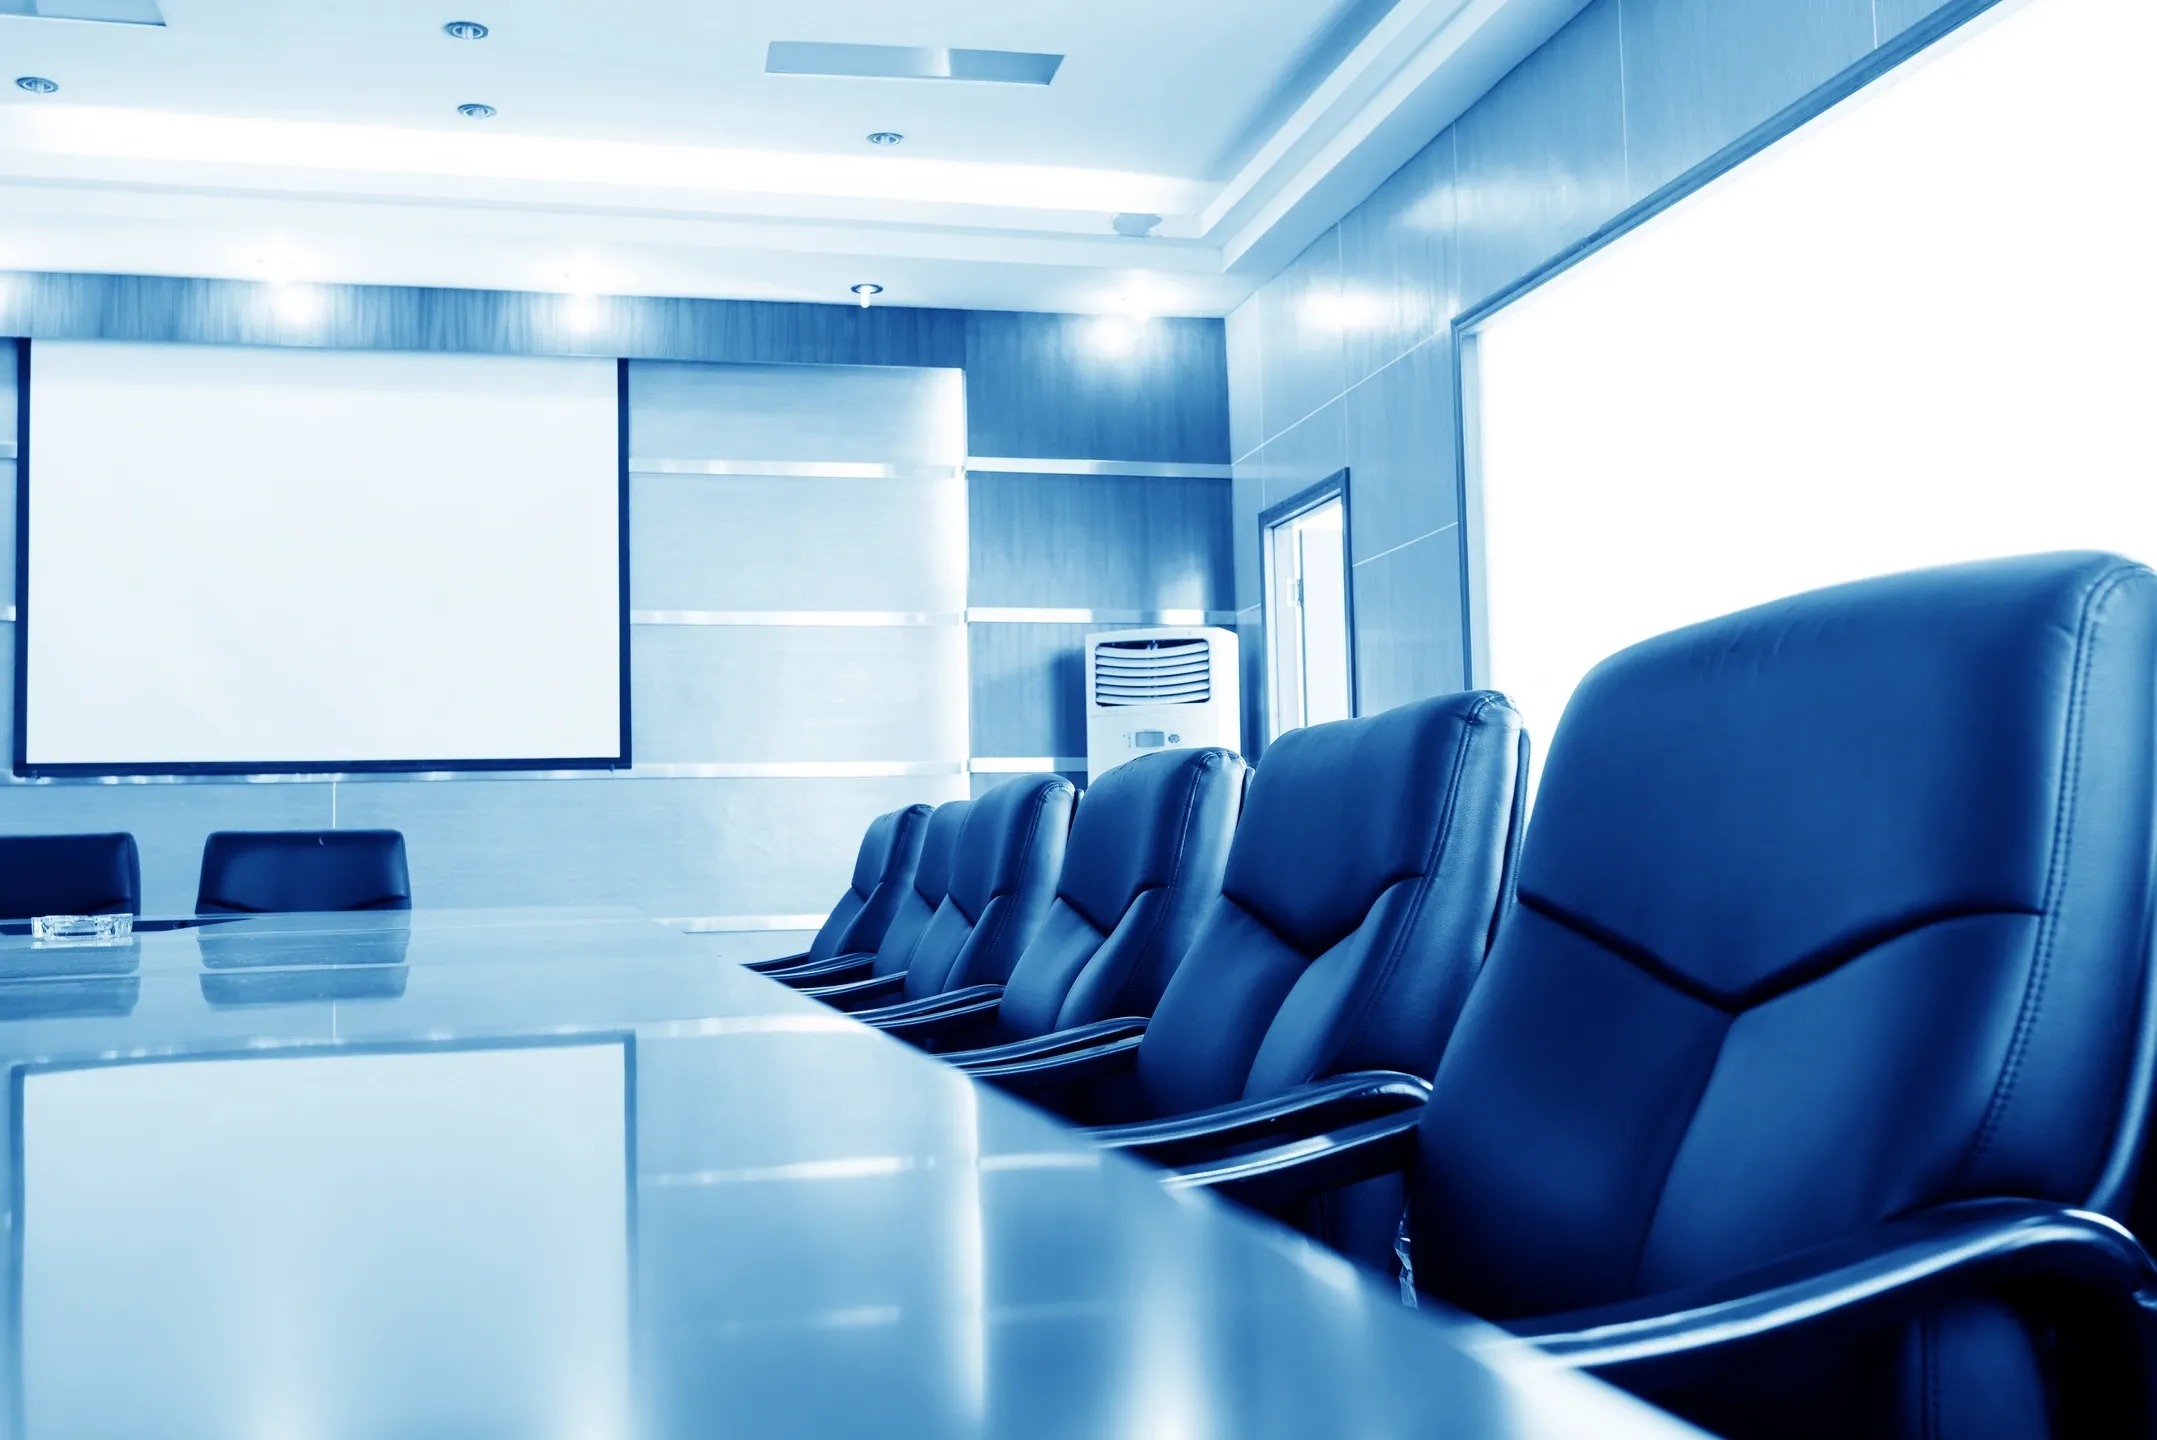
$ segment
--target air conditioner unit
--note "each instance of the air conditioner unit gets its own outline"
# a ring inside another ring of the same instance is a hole
[[[1137,756],[1161,749],[1217,746],[1240,750],[1241,709],[1238,637],[1229,630],[1207,627],[1177,627],[1095,633],[1087,638],[1088,781]]]

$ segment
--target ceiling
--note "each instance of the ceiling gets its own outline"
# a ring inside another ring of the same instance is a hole
[[[884,284],[880,303],[1175,314],[1224,314],[1581,7],[1581,0],[924,0],[875,6],[852,0],[459,0],[163,0],[165,27],[0,18],[0,267],[841,301],[859,280]],[[784,40],[1039,51],[1066,56],[1050,86],[765,75],[766,46]],[[454,41],[441,28],[456,18],[487,23],[486,40]],[[1160,215],[1152,235],[1118,235],[1116,216]],[[35,96],[9,84],[18,74],[50,77],[59,91]],[[457,114],[466,101],[496,107],[485,121]],[[902,145],[871,146],[870,131],[902,132]]]

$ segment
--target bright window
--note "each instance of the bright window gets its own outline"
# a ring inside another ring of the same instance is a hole
[[[2147,69],[2157,45],[2157,6],[2146,0],[2011,0],[1482,323],[1469,340],[1472,487],[1480,507],[1478,677],[1514,696],[1542,749],[1575,682],[1602,656],[1655,633],[1811,587],[1925,564],[2087,546],[2157,562],[2157,467],[2150,435],[2157,371],[2151,360],[2157,99]]]

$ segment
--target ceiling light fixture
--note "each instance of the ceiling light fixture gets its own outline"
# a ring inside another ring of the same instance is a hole
[[[17,78],[14,83],[18,88],[30,93],[40,95],[49,95],[57,92],[59,88],[58,83],[46,77],[26,75]]]
[[[314,325],[323,319],[326,311],[326,299],[318,287],[290,282],[272,282],[269,292],[274,313],[279,320],[287,325],[302,326]]]
[[[458,105],[457,110],[460,115],[473,120],[484,120],[494,117],[498,112],[494,106],[476,101]]]
[[[851,291],[858,299],[860,306],[865,309],[870,307],[874,297],[884,292],[884,286],[869,281],[852,285]]]
[[[471,20],[454,20],[444,25],[443,30],[451,38],[462,40],[478,40],[486,38],[490,33],[489,27],[483,23]]]
[[[891,131],[878,131],[870,133],[866,137],[867,141],[874,145],[887,147],[899,145],[906,138],[902,133]]]

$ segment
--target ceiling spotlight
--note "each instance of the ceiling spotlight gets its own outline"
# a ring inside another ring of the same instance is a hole
[[[326,311],[326,301],[321,291],[313,286],[288,282],[274,282],[270,288],[272,308],[277,318],[286,324],[299,326],[312,325],[323,319]]]
[[[884,286],[870,282],[854,284],[850,291],[857,297],[861,308],[869,308],[874,297],[883,293]]]
[[[489,27],[481,22],[469,20],[456,20],[447,23],[443,27],[445,33],[452,38],[463,40],[478,40],[486,38],[490,33]]]
[[[890,131],[877,131],[866,136],[867,141],[874,145],[887,147],[899,145],[905,138],[902,133]]]
[[[486,103],[471,102],[458,105],[457,110],[459,114],[469,119],[482,120],[494,117],[498,113],[495,107]]]
[[[59,88],[58,83],[46,77],[25,75],[17,78],[14,83],[20,89],[33,94],[46,95],[56,93]]]

